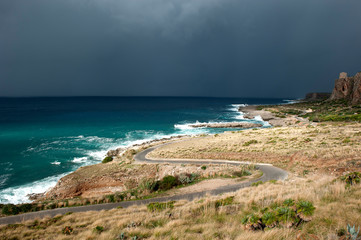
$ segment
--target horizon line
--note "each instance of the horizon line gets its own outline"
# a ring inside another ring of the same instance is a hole
[[[117,95],[111,96],[91,95],[77,96],[73,95],[75,96],[0,96],[0,98],[240,98],[261,99],[292,99],[292,100],[296,99],[300,99],[301,98],[293,97],[225,97],[205,96],[115,96]]]

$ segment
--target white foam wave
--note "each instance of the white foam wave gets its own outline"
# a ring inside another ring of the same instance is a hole
[[[254,120],[262,123],[263,127],[271,127],[271,124],[270,126],[269,122],[263,120],[263,118],[259,115],[257,116],[256,117],[255,115]]]
[[[195,123],[190,123],[180,124],[176,124],[175,123],[174,128],[182,130],[193,130],[194,128],[193,129],[192,125],[203,124],[205,123],[203,122],[196,121]]]
[[[15,187],[5,188],[7,189],[0,190],[0,203],[10,203],[17,204],[22,203],[31,202],[26,195],[35,193],[41,193],[45,192],[56,185],[57,181],[62,177],[70,173],[66,173],[64,174],[49,177],[27,184]]]
[[[51,162],[51,164],[56,165],[60,165],[62,163],[58,161],[53,161],[55,162]]]
[[[229,110],[237,113],[237,115],[233,118],[239,120],[243,120],[244,118],[244,113],[241,111],[239,111],[240,106],[241,107],[245,107],[249,105],[246,104],[231,104],[231,107],[227,109]]]
[[[297,103],[301,100],[291,100],[290,100],[287,99],[282,101],[287,102],[283,104],[292,104]]]
[[[109,150],[102,150],[98,151],[92,151],[87,153],[89,157],[90,155],[91,159],[92,160],[96,160],[100,161],[104,159],[108,151]]]
[[[233,104],[229,105],[232,106],[228,109],[231,111],[237,111],[238,112],[240,107],[245,107],[249,105],[247,104]]]
[[[254,117],[254,120],[259,121],[264,121],[262,117],[259,115],[258,115]]]
[[[87,161],[89,159],[86,157],[76,157],[70,162],[77,163],[83,163]]]

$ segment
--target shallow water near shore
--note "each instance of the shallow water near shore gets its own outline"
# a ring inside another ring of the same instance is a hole
[[[129,146],[146,141],[180,135],[190,135],[206,133],[219,133],[230,129],[191,128],[188,124],[215,122],[248,121],[265,124],[261,119],[251,120],[243,119],[242,114],[238,112],[238,107],[244,104],[273,104],[284,103],[283,99],[251,99],[229,98],[143,97],[78,97],[76,98],[0,98],[0,203],[17,203],[28,202],[27,194],[43,192],[55,185],[58,179],[82,166],[99,163],[104,157],[108,150],[123,146]]]

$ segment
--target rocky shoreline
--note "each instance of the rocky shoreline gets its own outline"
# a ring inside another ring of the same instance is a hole
[[[253,119],[258,116],[260,116],[264,121],[268,122],[271,126],[276,127],[280,127],[292,125],[296,124],[298,122],[304,122],[309,123],[309,121],[305,119],[296,117],[295,116],[291,116],[283,118],[278,117],[273,113],[270,111],[271,109],[263,110],[265,109],[258,109],[259,105],[248,105],[243,107],[239,107],[239,111],[244,113],[244,118],[249,119]]]
[[[107,152],[106,156],[112,157],[119,162],[123,161],[126,156],[129,152],[133,152],[156,145],[166,143],[182,140],[189,138],[199,137],[201,135],[177,135],[166,138],[157,139],[133,145],[129,147],[121,147]],[[243,112],[246,119],[253,119],[257,116],[260,116],[264,121],[268,121],[273,126],[286,126],[285,119],[278,118],[268,111],[262,110],[257,110],[257,105],[252,105],[250,106],[242,107],[238,110]],[[89,171],[94,165],[87,166],[82,167],[70,174],[60,179],[57,184],[46,192],[41,194],[30,194],[29,199],[35,202],[44,200],[50,196],[54,197],[57,195],[56,191],[60,186],[64,186],[64,181],[71,185],[69,181],[70,178],[78,182],[80,179],[76,176],[81,172],[89,168]],[[228,123],[203,123],[190,125],[190,127],[197,128],[207,127],[210,128],[256,128],[264,126],[258,123],[240,122],[230,122]],[[110,186],[106,186],[105,182],[109,182],[111,179],[107,178],[102,172],[103,177],[102,180],[98,179],[96,184],[89,178],[87,178],[86,183],[88,191],[91,189],[92,182],[94,183],[95,188],[101,187],[110,190]],[[72,192],[81,192],[80,189],[72,190]],[[113,183],[114,187],[120,185],[117,183]],[[119,180],[120,175],[115,177]],[[71,188],[71,186],[67,186],[66,188]],[[90,170],[95,172],[95,169]],[[103,185],[98,183],[103,182]]]
[[[258,123],[240,122],[230,122],[226,123],[206,123],[194,124],[190,125],[190,127],[197,128],[204,128],[202,127],[209,128],[253,128],[262,127],[263,125]]]

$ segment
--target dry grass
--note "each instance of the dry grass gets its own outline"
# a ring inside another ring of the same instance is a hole
[[[313,175],[306,178],[292,177],[285,182],[269,183],[240,190],[236,193],[215,197],[209,197],[191,202],[180,201],[175,204],[175,208],[166,210],[162,212],[148,212],[145,206],[134,207],[127,209],[117,209],[99,212],[76,213],[62,217],[57,221],[46,219],[34,224],[34,221],[29,221],[17,226],[7,226],[0,229],[0,239],[9,239],[13,237],[20,239],[116,239],[122,232],[127,236],[136,236],[147,239],[295,239],[298,234],[303,233],[316,235],[320,239],[328,239],[336,234],[337,230],[345,227],[347,223],[361,225],[361,191],[360,186],[345,190],[345,184],[338,182],[333,182],[333,177]],[[299,199],[306,199],[313,202],[316,207],[316,211],[312,221],[305,224],[298,229],[275,229],[264,232],[252,232],[242,229],[241,218],[253,208],[261,208],[278,201],[280,202],[288,198]],[[235,196],[234,204],[221,207],[217,209],[214,204],[217,199],[222,199],[230,195]],[[66,226],[71,226],[74,230],[71,235],[64,235],[61,230]],[[97,226],[104,226],[104,232],[98,234],[93,229]]]
[[[315,126],[298,126],[253,130],[221,134],[214,136],[201,137],[164,146],[150,153],[149,156],[154,158],[189,159],[222,159],[257,162],[267,162],[292,171],[302,172],[303,170],[314,171],[318,170],[339,173],[350,170],[361,170],[361,124],[357,123],[352,124],[336,123],[328,123]]]

